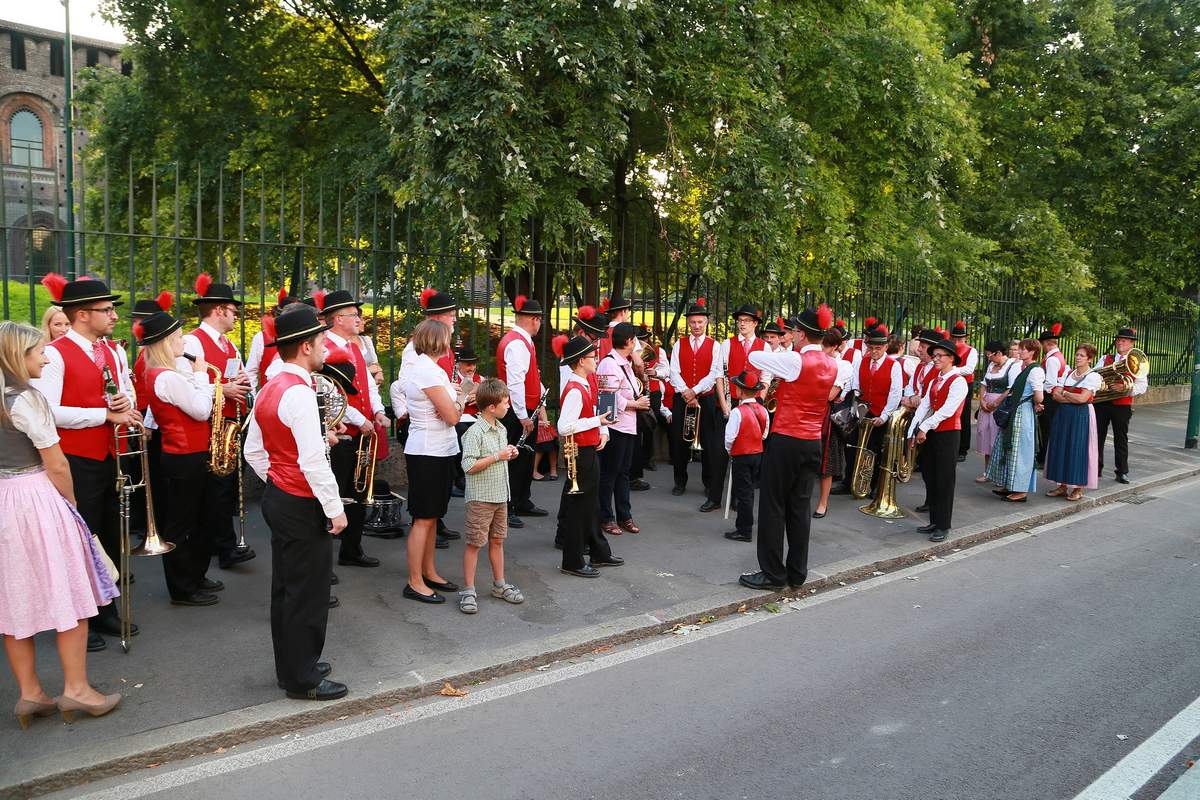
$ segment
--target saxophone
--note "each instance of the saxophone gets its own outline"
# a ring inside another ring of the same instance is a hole
[[[224,476],[232,474],[237,467],[240,457],[240,425],[229,423],[224,417],[222,411],[224,402],[221,370],[209,364],[206,369],[213,375],[214,395],[211,419],[209,470],[215,475]]]

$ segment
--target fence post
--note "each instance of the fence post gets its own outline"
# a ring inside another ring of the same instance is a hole
[[[1200,310],[1198,310],[1194,335],[1193,352],[1193,369],[1191,377],[1191,390],[1189,412],[1184,445],[1185,449],[1195,449],[1197,445],[1198,434],[1200,434]]]

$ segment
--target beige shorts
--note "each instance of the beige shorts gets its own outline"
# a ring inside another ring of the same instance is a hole
[[[466,506],[465,524],[466,528],[466,541],[468,545],[481,548],[487,545],[489,539],[504,541],[507,535],[507,504],[478,501],[467,501]]]

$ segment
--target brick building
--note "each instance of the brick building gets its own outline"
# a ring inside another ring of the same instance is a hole
[[[24,278],[31,266],[35,277],[52,270],[64,271],[66,259],[65,212],[66,207],[63,106],[65,93],[65,61],[63,34],[0,20],[0,193],[0,271],[13,278]],[[72,65],[75,71],[89,67],[106,67],[127,72],[129,64],[121,62],[121,44],[73,36]],[[76,129],[74,145],[76,154],[86,141],[86,133]]]

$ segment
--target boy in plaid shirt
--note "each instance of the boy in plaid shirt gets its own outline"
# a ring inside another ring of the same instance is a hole
[[[525,600],[519,589],[504,580],[504,564],[503,543],[507,533],[507,506],[510,496],[507,462],[516,458],[519,450],[508,443],[506,430],[499,421],[509,410],[509,395],[507,386],[497,378],[487,378],[479,384],[475,394],[480,417],[462,436],[462,466],[465,474],[466,526],[466,547],[464,553],[464,589],[458,593],[460,610],[468,615],[478,613],[477,594],[474,583],[479,551],[486,545],[493,573],[492,595],[515,605]]]

